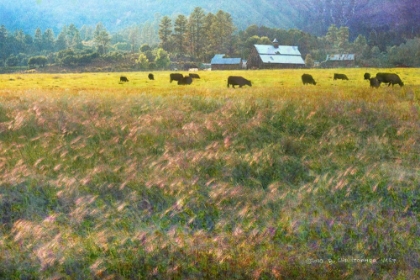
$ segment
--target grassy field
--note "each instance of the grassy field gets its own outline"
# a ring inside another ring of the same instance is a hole
[[[147,80],[147,73],[16,74],[0,74],[0,279],[415,279],[420,277],[420,69],[330,69],[326,70],[290,70],[218,72],[199,72],[201,78],[188,87],[169,83],[169,72],[155,72],[155,81]],[[364,72],[376,73],[380,71],[397,72],[406,85],[373,89],[363,79]],[[241,75],[251,80],[254,87],[226,88],[227,75]],[[316,86],[303,86],[299,78],[304,72],[312,74],[317,82]],[[346,73],[350,81],[333,81],[333,72]],[[131,82],[118,83],[120,75],[126,75]]]

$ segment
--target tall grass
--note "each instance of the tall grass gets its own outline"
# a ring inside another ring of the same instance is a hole
[[[148,81],[139,73],[130,73],[128,84],[118,84],[118,74],[5,75],[0,77],[0,251],[0,279],[143,279],[147,278],[168,279],[294,279],[416,278],[420,277],[419,252],[420,169],[418,165],[420,145],[419,108],[420,88],[416,81],[417,69],[399,70],[406,87],[371,89],[362,78],[365,69],[344,70],[352,81],[332,81],[332,74],[336,70],[310,71],[318,82],[318,86],[302,86],[300,80],[301,70],[237,72],[253,81],[253,88],[226,89],[226,72],[199,73],[203,78],[189,86],[170,85],[167,73],[155,73],[156,81]]]

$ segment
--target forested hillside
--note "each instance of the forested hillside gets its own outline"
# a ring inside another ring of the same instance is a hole
[[[420,2],[409,0],[355,0],[351,1],[311,0],[275,0],[271,1],[267,0],[191,0],[187,1],[169,0],[132,0],[128,1],[112,0],[101,1],[91,0],[16,0],[14,1],[0,1],[0,25],[4,25],[8,30],[20,30],[32,34],[37,27],[44,29],[50,28],[57,34],[64,25],[73,24],[79,28],[85,25],[95,25],[101,21],[109,31],[114,32],[131,26],[159,20],[163,16],[174,18],[180,14],[187,15],[191,13],[195,7],[202,7],[205,12],[217,13],[218,9],[230,13],[235,25],[240,31],[253,24],[282,29],[296,28],[318,36],[325,34],[331,24],[349,27],[351,32],[350,37],[355,38],[359,33],[367,36],[372,29],[378,30],[396,31],[410,37],[420,34],[420,22],[418,18],[420,11]]]

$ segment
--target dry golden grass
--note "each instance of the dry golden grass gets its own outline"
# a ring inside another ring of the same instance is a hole
[[[202,78],[189,86],[169,84],[169,72],[154,72],[156,81],[148,81],[146,73],[16,74],[0,75],[0,278],[15,279],[37,278],[56,279],[169,279],[294,279],[415,278],[420,276],[419,257],[420,170],[418,166],[420,142],[419,110],[420,90],[418,69],[330,69],[326,70],[239,71],[233,72],[198,72]],[[406,85],[373,89],[362,78],[364,72],[376,73],[380,71],[398,72]],[[241,75],[253,81],[253,88],[226,88],[227,75]],[[302,86],[299,76],[304,72],[312,74],[317,82],[316,86]],[[347,74],[351,81],[332,81],[334,72]],[[131,82],[119,84],[119,75],[126,75]]]

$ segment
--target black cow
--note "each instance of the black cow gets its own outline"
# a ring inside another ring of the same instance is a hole
[[[183,79],[183,75],[179,73],[171,73],[170,76],[170,82],[175,81],[173,80],[178,81],[179,81]]]
[[[148,74],[148,79],[150,80],[154,80],[154,75],[151,73]]]
[[[188,76],[183,77],[181,80],[178,81],[178,85],[190,85],[192,82],[192,78]]]
[[[227,87],[229,87],[231,84],[234,89],[236,85],[240,85],[238,86],[241,87],[245,85],[252,87],[252,85],[251,81],[246,79],[241,76],[229,76],[228,79],[227,83]]]
[[[200,79],[200,76],[197,74],[193,73],[189,73],[189,77],[194,78],[192,79],[196,78],[194,79]]]
[[[371,76],[370,73],[365,73],[364,76],[364,80],[370,80]]]
[[[309,84],[317,85],[316,84],[316,83],[313,77],[311,76],[313,75],[307,74],[303,74],[301,78],[302,78],[302,81],[304,85]]]
[[[342,74],[334,73],[334,80],[340,79],[343,80],[349,80],[347,76],[344,74]]]
[[[398,84],[401,86],[405,85],[404,84],[398,75],[393,73],[378,73],[376,74],[376,78],[379,82],[379,84],[382,83],[388,83],[388,87],[389,86],[392,84],[393,87],[395,85],[393,84]]]
[[[380,85],[380,83],[377,78],[371,78],[369,79],[370,83],[370,87],[378,88]]]
[[[129,82],[128,78],[125,76],[120,76],[120,82]]]

